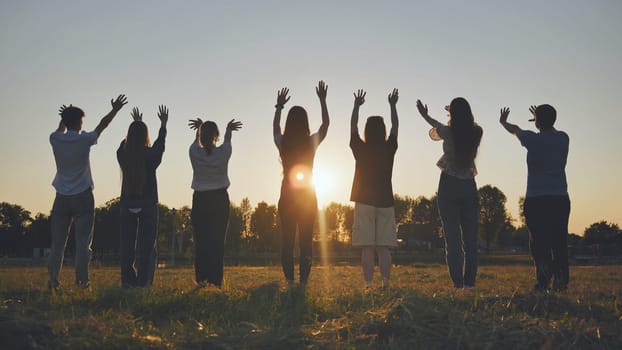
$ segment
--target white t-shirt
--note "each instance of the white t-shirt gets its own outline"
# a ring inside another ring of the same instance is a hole
[[[193,142],[189,150],[189,154],[193,170],[193,178],[191,188],[197,191],[205,191],[221,189],[225,189],[229,187],[230,183],[228,176],[228,163],[232,153],[232,147],[230,142],[226,142],[219,146],[214,148],[210,156],[197,142]]]
[[[98,135],[95,131],[89,132],[79,132],[72,130],[68,130],[65,132],[54,131],[50,136],[50,141],[53,151],[57,170],[52,185],[60,195],[73,195],[78,194],[94,186],[91,172],[89,156],[91,146],[97,143]]]
[[[450,127],[439,122],[434,128],[437,134],[443,141],[443,154],[436,164],[442,171],[449,175],[462,179],[473,179],[477,174],[477,169],[474,162],[467,168],[461,168],[456,165],[455,154],[455,147],[452,132]]]

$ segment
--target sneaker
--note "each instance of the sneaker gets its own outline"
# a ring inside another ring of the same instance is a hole
[[[91,290],[91,286],[89,282],[84,282],[80,281],[76,283],[78,289],[87,290]]]

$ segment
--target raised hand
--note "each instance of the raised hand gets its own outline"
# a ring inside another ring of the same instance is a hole
[[[398,91],[398,89],[394,88],[392,92],[388,95],[388,100],[390,104],[390,105],[395,106],[399,98]]]
[[[289,90],[287,87],[283,88],[279,91],[277,91],[277,102],[276,107],[279,108],[277,107],[283,108],[284,105],[289,101],[290,97],[288,96]]]
[[[66,108],[71,107],[73,107],[71,103],[69,106],[67,106],[63,104],[59,109],[59,115],[63,116],[62,115],[62,114]]]
[[[530,112],[533,116],[535,119],[536,113],[537,106],[535,105],[531,105],[529,109]]]
[[[131,112],[130,114],[134,121],[142,121],[143,114],[141,113],[137,107],[133,107]]]
[[[192,130],[198,130],[201,126],[203,123],[203,121],[199,118],[195,118],[197,119],[190,119],[188,125]]]
[[[232,119],[227,125],[227,131],[235,131],[239,130],[242,126],[243,125],[242,122],[238,121],[235,121],[235,119]]]
[[[423,117],[427,117],[428,115],[428,108],[427,104],[423,104],[418,98],[416,105],[417,103],[417,108],[419,112]]]
[[[327,96],[327,91],[328,87],[325,83],[325,82],[321,80],[318,82],[318,86],[316,88],[316,93],[320,99],[320,100],[325,101]]]
[[[158,117],[162,123],[166,123],[168,120],[168,108],[164,105],[159,105],[158,110]]]
[[[508,117],[510,112],[510,109],[507,107],[503,107],[500,111],[500,121],[502,124],[507,122]]]
[[[126,104],[127,104],[127,99],[125,95],[124,94],[120,94],[115,100],[111,99],[111,103],[113,110],[118,111]]]
[[[356,107],[363,105],[365,101],[366,92],[364,90],[360,89],[355,93],[354,94],[355,99],[354,103]]]

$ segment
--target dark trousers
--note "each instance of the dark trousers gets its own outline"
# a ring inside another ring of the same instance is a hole
[[[281,225],[281,261],[284,274],[288,281],[294,281],[294,245],[296,234],[296,228],[298,228],[298,237],[300,253],[299,269],[300,277],[300,282],[305,283],[308,279],[312,264],[312,240],[314,224],[317,214],[317,201],[314,191],[310,190],[291,190],[286,192],[282,192],[279,201],[278,206]]]
[[[444,234],[447,263],[451,279],[456,288],[475,286],[478,264],[477,241],[479,218],[479,196],[474,179],[461,179],[441,172],[437,201]]]
[[[123,287],[144,287],[152,284],[157,263],[157,248],[158,210],[157,204],[143,207],[141,211],[137,213],[130,212],[128,207],[122,204],[120,211],[120,256],[121,278]]]
[[[51,288],[60,286],[59,276],[62,266],[66,245],[70,230],[71,224],[74,223],[75,229],[75,263],[76,283],[83,285],[89,285],[89,265],[92,253],[91,245],[93,238],[94,208],[94,201],[92,190],[89,189],[79,194],[67,196],[56,193],[51,216],[51,232],[52,236],[51,251],[48,264],[49,280],[48,284]]]
[[[566,289],[569,279],[568,252],[567,248],[568,224],[570,209],[570,201],[568,196],[541,196],[539,197],[527,197],[524,202],[524,212],[527,226],[530,233],[530,250],[535,262],[537,283],[535,288],[542,289],[547,289],[553,278],[553,288],[561,290]]]
[[[191,218],[194,231],[195,254],[194,259],[195,271],[195,275],[197,283],[209,283],[218,286],[222,284],[224,266],[223,262],[224,256],[224,246],[228,226],[230,210],[230,203],[228,193],[226,189],[209,191],[195,191],[193,195],[193,200]]]

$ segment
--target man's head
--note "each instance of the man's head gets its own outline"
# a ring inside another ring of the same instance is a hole
[[[556,110],[551,105],[547,104],[543,104],[536,107],[534,114],[534,119],[536,126],[539,130],[549,130],[553,129],[553,126],[556,120]]]
[[[68,130],[73,130],[77,131],[81,130],[82,126],[82,119],[85,115],[82,109],[71,105],[64,109],[61,114],[61,118],[64,124]]]

